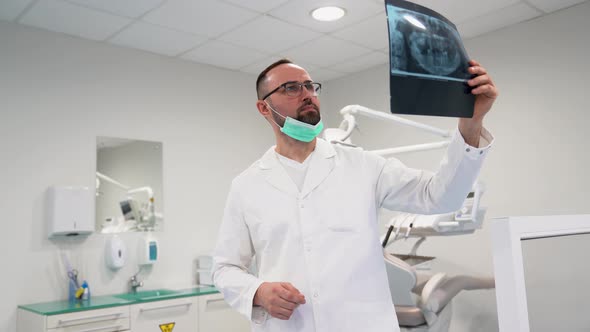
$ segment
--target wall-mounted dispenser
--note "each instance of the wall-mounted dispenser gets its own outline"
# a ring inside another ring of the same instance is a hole
[[[139,265],[150,265],[157,261],[159,252],[158,242],[155,238],[151,232],[146,232],[145,236],[139,239],[138,262]]]
[[[48,224],[48,237],[60,236],[89,235],[94,231],[94,192],[87,187],[63,186],[52,186],[48,188],[46,195],[46,209]]]
[[[119,236],[113,235],[107,239],[105,249],[105,260],[106,264],[109,268],[113,270],[117,270],[124,266],[126,260],[127,254],[127,250],[125,244]]]

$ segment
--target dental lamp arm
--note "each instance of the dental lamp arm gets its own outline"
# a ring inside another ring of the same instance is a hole
[[[144,192],[147,194],[149,199],[153,199],[153,197],[154,197],[152,188],[147,186],[143,186],[145,187],[141,187],[128,190],[128,194],[133,194],[137,193]]]
[[[105,175],[97,171],[96,174],[97,177],[106,181],[120,188],[125,190],[129,190],[131,187],[121,183],[108,176]]]
[[[363,115],[371,118],[393,122],[412,127],[446,138],[450,138],[452,135],[451,131],[444,130],[431,126],[410,120],[391,114],[370,109],[360,105],[348,105],[341,109],[340,113],[344,116],[345,120],[348,120],[347,115],[351,116],[357,114]],[[352,131],[354,127],[348,128],[347,133]],[[350,135],[349,133],[344,139],[348,138]]]
[[[395,115],[373,110],[363,106],[357,105],[348,105],[341,109],[340,112],[344,119],[338,128],[328,128],[324,133],[325,139],[333,143],[338,143],[346,145],[351,145],[350,137],[357,125],[355,115],[362,115],[370,118],[397,123],[419,129],[444,138],[449,138],[453,135],[450,131],[441,129],[431,126],[403,118]],[[443,148],[449,145],[449,139],[443,141],[398,147],[371,151],[377,154],[385,157],[391,155],[409,152],[415,152]]]

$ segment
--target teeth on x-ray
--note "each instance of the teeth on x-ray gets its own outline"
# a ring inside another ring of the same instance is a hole
[[[434,75],[448,75],[457,70],[460,63],[459,55],[454,48],[449,46],[448,38],[437,35],[429,34],[421,32],[412,32],[409,37],[410,50],[413,58],[417,61],[418,65],[423,69]]]
[[[460,67],[463,62],[468,62],[466,54],[461,54],[460,37],[454,28],[444,21],[431,16],[398,8],[388,4],[388,16],[390,27],[390,38],[392,73],[396,74],[421,74],[452,77],[462,80],[467,79],[466,72]]]

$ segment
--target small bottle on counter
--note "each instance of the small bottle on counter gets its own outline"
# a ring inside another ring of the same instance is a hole
[[[82,300],[89,300],[90,298],[90,292],[88,284],[85,280],[82,285],[82,287],[84,290],[83,294],[82,295]]]

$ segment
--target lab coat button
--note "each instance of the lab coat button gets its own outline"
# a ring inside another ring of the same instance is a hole
[[[316,298],[319,296],[317,292],[315,292],[313,296]]]

